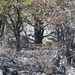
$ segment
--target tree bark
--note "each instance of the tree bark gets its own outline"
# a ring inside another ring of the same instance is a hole
[[[15,33],[14,33],[16,40],[16,48],[18,52],[20,49],[20,33],[19,29],[16,29]]]
[[[35,43],[38,44],[42,44],[43,35],[44,31],[45,30],[41,28],[40,27],[38,31],[38,28],[34,28],[35,32],[34,30],[35,34]]]
[[[34,18],[35,22],[34,30],[34,34],[35,38],[34,36],[35,40],[35,43],[38,44],[42,44],[43,35],[44,31],[44,27],[43,29],[41,25],[44,23],[38,18],[40,17],[36,17]]]

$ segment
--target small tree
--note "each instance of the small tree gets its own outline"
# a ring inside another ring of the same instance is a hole
[[[53,21],[54,18],[53,18],[56,10],[54,10],[55,8],[54,4],[53,6],[49,4],[53,3],[52,4],[54,3],[54,0],[51,2],[50,0],[48,1],[38,0],[40,1],[34,1],[32,0],[30,7],[27,7],[29,8],[25,11],[29,13],[26,15],[25,22],[29,25],[33,26],[34,28],[34,41],[37,45],[38,44],[42,43],[42,39],[45,37],[49,36],[51,34],[48,34],[44,36],[44,32],[46,27],[49,26],[50,27],[50,22],[54,22]],[[28,9],[29,9],[29,10],[28,11]],[[49,29],[50,29],[51,28],[49,28]]]
[[[14,10],[17,12],[13,15],[17,15],[16,18],[16,22],[14,17],[14,21],[10,13],[8,11],[8,16],[12,24],[12,26],[9,24],[8,24],[10,27],[12,31],[13,32],[16,39],[16,48],[18,52],[20,48],[20,35],[22,23],[21,13],[20,12],[20,8],[16,7],[14,7]]]
[[[34,20],[35,20],[34,33],[35,43],[37,44],[42,43],[43,35],[44,31],[44,27],[43,29],[42,26],[43,22],[37,17],[35,17]]]

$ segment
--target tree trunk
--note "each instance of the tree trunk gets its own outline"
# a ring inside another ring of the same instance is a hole
[[[40,26],[43,24],[42,19],[41,21],[39,17],[34,17],[35,22],[34,33],[35,43],[38,44],[42,44],[42,43],[43,36],[44,30],[45,29]]]
[[[18,52],[20,49],[20,36],[17,36],[16,41],[16,48]]]
[[[16,43],[16,48],[18,52],[20,49],[20,33],[18,29],[17,28],[15,33]]]
[[[34,33],[35,37],[35,43],[38,44],[42,44],[43,35],[44,31],[45,30],[41,28],[40,27],[38,31],[38,28],[34,28],[35,32],[34,30],[35,35]]]

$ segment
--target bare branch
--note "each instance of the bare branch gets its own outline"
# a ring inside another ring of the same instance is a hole
[[[27,18],[23,18],[25,19],[25,22],[34,27],[34,26]]]
[[[6,21],[6,22],[9,26],[12,31],[14,31],[10,24],[9,24],[7,20]]]
[[[14,30],[15,28],[15,24],[9,13],[8,14],[8,15],[12,23]]]
[[[52,34],[48,34],[44,36],[43,37],[51,36],[50,35]]]

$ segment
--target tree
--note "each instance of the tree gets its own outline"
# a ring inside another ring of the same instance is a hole
[[[71,63],[71,58],[72,58],[74,57],[70,57],[73,53],[73,49],[72,49],[74,46],[74,38],[73,38],[75,34],[74,32],[75,30],[74,18],[75,20],[74,13],[74,9],[75,11],[74,4],[74,0],[70,1],[70,0],[67,1],[63,0],[57,0],[56,4],[57,2],[57,9],[55,23],[56,27],[55,25],[56,29],[54,30],[57,31],[56,34],[58,41],[59,44],[63,43],[64,40],[64,43],[66,47],[66,56],[69,63],[70,65]],[[62,39],[63,37],[63,40]]]
[[[43,23],[39,18],[35,17],[34,19],[36,22],[34,27],[34,31],[35,43],[37,44],[42,43],[42,39],[45,38],[43,36],[44,30],[41,26]]]
[[[2,3],[0,5],[1,5],[0,12],[4,14],[2,15],[6,15],[7,16],[6,25],[6,30],[9,29],[10,31],[8,32],[12,35],[14,35],[14,36],[16,39],[16,48],[18,52],[20,48],[20,34],[23,28],[22,26],[23,22],[23,18],[24,18],[22,15],[22,10],[24,9],[22,9],[25,4],[26,6],[30,3],[27,3],[31,0],[26,1],[28,0],[23,1],[21,0],[14,1],[12,0],[4,0],[0,2]],[[3,22],[1,21],[0,21],[1,23]],[[10,33],[12,32],[13,34]],[[4,27],[3,26],[3,28],[4,28]]]
[[[55,0],[53,1],[52,2],[49,0],[49,1],[44,2],[43,0],[39,0],[39,1],[33,1],[31,2],[30,7],[27,7],[26,11],[28,13],[28,15],[26,15],[25,21],[28,24],[34,27],[34,40],[36,44],[39,44],[42,43],[42,40],[45,37],[49,36],[50,34],[44,36],[44,32],[46,27],[48,26],[50,27],[50,23],[53,21],[54,18],[53,18],[56,10],[54,10],[55,9],[55,6],[54,5],[52,6],[52,4],[51,3],[53,3]],[[51,2],[51,3],[50,2]],[[51,5],[50,5],[51,4]],[[29,9],[29,10],[28,10]],[[52,11],[53,10],[53,11]]]
[[[1,7],[3,7],[3,10],[2,11],[4,13],[4,15],[6,15],[7,16],[6,24],[9,25],[7,27],[9,27],[13,33],[16,39],[16,48],[18,52],[20,48],[20,33],[22,31],[22,17],[21,17],[21,6],[18,5],[18,2],[15,1],[13,3],[12,0],[11,1],[10,0],[9,1],[7,0],[7,1],[5,1],[5,5]],[[14,4],[13,4],[14,3]]]
[[[10,12],[7,13],[9,18],[11,22],[11,23],[10,25],[8,21],[7,21],[9,26],[14,34],[14,35],[16,39],[16,48],[18,52],[20,48],[20,32],[22,31],[21,26],[22,28],[22,20],[21,15],[21,11],[19,7],[13,7],[13,8],[16,13],[14,13],[14,14],[15,15],[11,16],[12,14],[8,13]],[[13,21],[13,17],[14,16],[15,16],[14,19]]]

